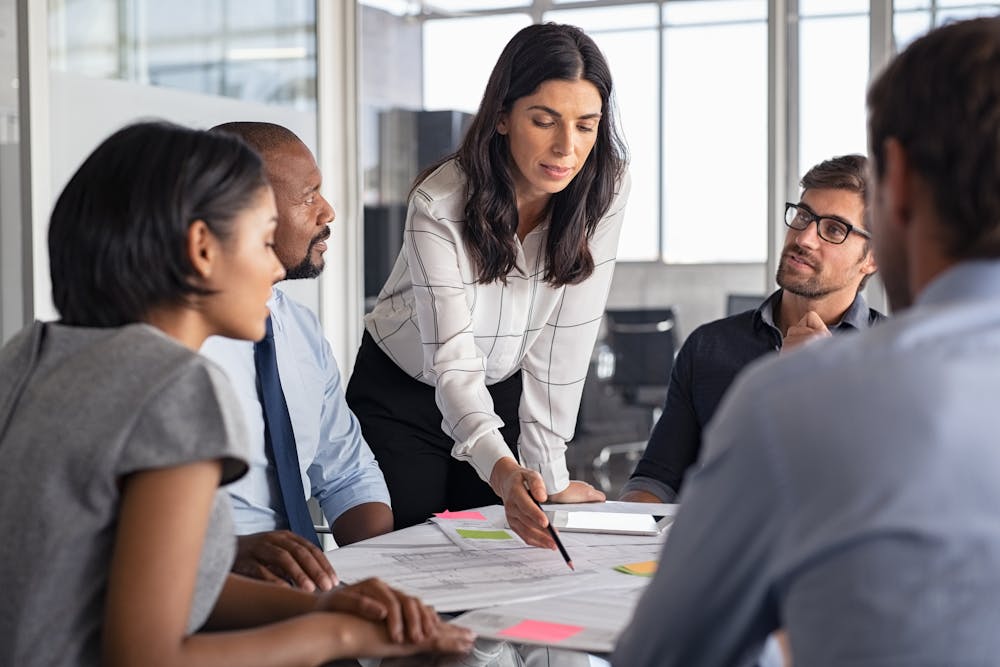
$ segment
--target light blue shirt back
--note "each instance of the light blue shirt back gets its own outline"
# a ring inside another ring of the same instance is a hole
[[[340,370],[314,313],[275,288],[270,306],[280,378],[295,436],[304,488],[308,494],[316,498],[331,525],[345,510],[370,501],[391,504],[381,471],[362,435],[359,423],[346,404]],[[287,527],[287,521],[272,508],[279,505],[280,494],[273,465],[269,464],[265,453],[263,415],[256,388],[256,375],[252,343],[212,336],[200,351],[221,366],[230,378],[242,405],[249,432],[249,473],[239,481],[228,486],[237,534],[247,534]]]
[[[620,640],[613,664],[631,667],[751,664],[767,634],[779,627],[787,628],[796,665],[829,666],[997,665],[1000,650],[1000,261],[960,263],[929,284],[912,309],[873,329],[852,336],[830,339],[757,364],[737,380],[708,430],[700,466],[689,478],[656,576],[639,605],[633,623]]]

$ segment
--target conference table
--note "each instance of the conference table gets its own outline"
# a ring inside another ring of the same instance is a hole
[[[425,523],[326,552],[340,579],[348,583],[375,576],[406,593],[417,596],[456,623],[474,629],[484,647],[502,641],[516,645],[521,655],[530,655],[533,646],[557,649],[577,658],[551,661],[552,665],[590,665],[588,654],[610,654],[655,569],[669,526],[653,536],[561,531],[559,535],[576,568],[572,571],[558,552],[526,546],[506,525],[502,506],[496,505],[458,512],[444,512]],[[572,505],[544,505],[542,509],[623,514],[649,514],[672,517],[677,505],[608,502]]]

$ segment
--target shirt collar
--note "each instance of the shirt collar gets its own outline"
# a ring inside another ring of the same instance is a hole
[[[865,299],[860,292],[859,292],[839,323],[833,328],[843,328],[847,327],[859,330],[868,328],[869,324],[869,316],[870,310]]]
[[[859,291],[852,303],[838,323],[829,329],[851,328],[861,330],[869,327],[869,309],[866,301]],[[754,314],[754,321],[755,327],[766,325],[778,331],[774,316],[775,311],[779,306],[783,289],[778,289],[764,301]]]
[[[779,289],[772,293],[758,308],[754,314],[754,323],[756,327],[765,325],[776,330],[779,328],[775,325],[774,315],[775,308],[780,304],[780,296],[783,290]]]
[[[275,285],[272,289],[272,294],[267,302],[273,329],[279,331],[283,331],[283,327],[281,321],[281,316],[277,312],[280,308],[281,302],[285,294],[277,287]]]
[[[916,305],[932,305],[955,302],[1000,298],[1000,260],[975,260],[961,262],[943,272],[933,279],[915,299]]]

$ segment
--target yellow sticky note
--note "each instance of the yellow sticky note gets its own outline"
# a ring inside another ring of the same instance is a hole
[[[650,577],[655,574],[658,565],[656,561],[646,561],[616,566],[614,570],[627,574]]]

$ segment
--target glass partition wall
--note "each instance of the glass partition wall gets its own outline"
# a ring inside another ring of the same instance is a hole
[[[52,70],[100,79],[116,79],[145,85],[311,111],[316,107],[316,58],[315,5],[311,0],[178,0],[168,3],[145,0],[49,0],[49,47]]]
[[[30,265],[21,288],[31,296],[31,317],[54,318],[49,291],[45,231],[48,214],[55,196],[85,156],[105,137],[125,124],[144,118],[160,118],[203,129],[230,120],[270,120],[290,127],[315,151],[317,147],[317,29],[315,0],[182,0],[165,4],[149,0],[2,0],[18,7],[18,34],[27,46],[20,54],[19,69],[30,72],[30,80],[19,90],[21,109],[26,109],[18,134],[30,151],[20,170],[23,214],[12,218],[20,221],[28,245],[21,260]],[[291,291],[311,305],[319,306],[316,283],[289,286]],[[7,235],[14,226],[4,215],[4,255],[8,255]],[[4,313],[8,311],[7,269],[4,265]],[[0,96],[0,114],[5,112],[4,98]]]
[[[25,272],[30,272],[30,262],[25,263],[21,202],[19,115],[18,91],[19,87],[17,9],[14,0],[0,0],[0,346],[31,319],[31,302],[24,279]]]
[[[371,0],[327,4],[309,0],[180,0],[171,4],[141,0],[0,0],[0,123],[0,337],[6,338],[28,318],[47,315],[47,269],[37,261],[50,199],[87,150],[116,126],[137,117],[159,115],[202,127],[236,117],[267,117],[293,126],[318,151],[322,126],[337,138],[330,145],[354,160],[341,170],[358,172],[358,186],[332,193],[342,224],[368,227],[365,284],[377,285],[398,241],[399,208],[417,168],[457,142],[501,47],[520,26],[548,20],[578,23],[592,34],[609,58],[617,85],[617,100],[632,159],[633,193],[613,296],[627,306],[678,302],[681,334],[695,323],[724,314],[724,299],[714,294],[750,282],[745,292],[757,293],[770,287],[775,238],[781,231],[769,204],[793,195],[799,169],[832,154],[865,150],[863,92],[871,73],[892,50],[947,20],[1000,12],[1000,3],[964,0]],[[329,94],[346,122],[336,128],[318,112],[322,49],[351,49],[348,57],[324,65],[337,82]],[[339,15],[333,31],[317,29],[323,12]],[[352,305],[328,316],[359,322]],[[684,294],[657,295],[662,285],[680,285]],[[360,279],[339,289],[370,291]],[[356,88],[340,83],[357,75]],[[714,206],[725,201],[725,216]]]

